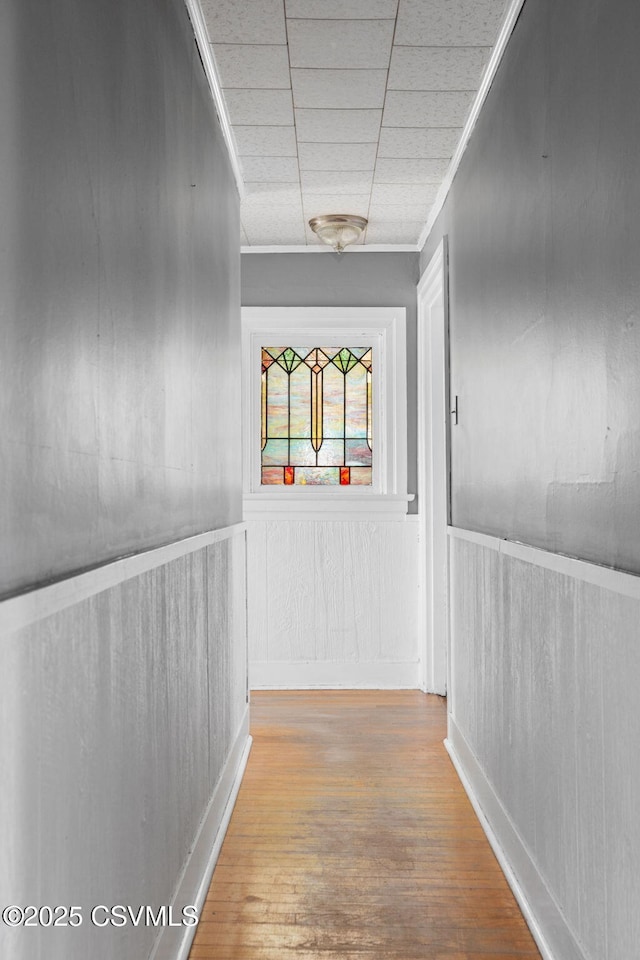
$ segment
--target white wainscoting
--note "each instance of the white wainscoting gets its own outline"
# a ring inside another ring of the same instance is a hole
[[[80,928],[0,928],[0,956],[23,960],[46,956],[50,960],[110,960],[114,957],[185,957],[194,927],[94,926],[89,919],[93,905],[172,906],[179,922],[184,904],[201,906],[248,752],[248,715],[245,526],[238,524],[113,563],[0,604],[2,667],[0,674],[0,751],[4,783],[0,795],[0,820],[6,827],[0,840],[0,903],[78,905],[84,919]]]
[[[411,521],[248,521],[248,567],[250,682],[252,688],[415,688],[419,687],[418,632],[418,524]]]
[[[451,681],[448,747],[510,879],[546,960],[627,960],[640,954],[640,819],[637,812],[640,793],[640,578],[495,538],[454,529],[451,533]]]

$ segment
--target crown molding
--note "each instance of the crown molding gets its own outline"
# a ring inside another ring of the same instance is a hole
[[[292,253],[334,254],[338,256],[333,249],[326,245],[258,245],[254,246],[241,246],[241,254],[256,254],[275,253],[279,254]],[[345,253],[350,254],[361,253],[420,252],[420,247],[416,244],[395,245],[373,244],[351,245]]]
[[[235,142],[230,121],[222,92],[222,88],[206,24],[199,0],[184,0],[191,21],[196,41],[212,96],[218,116],[240,198],[243,199],[246,193]]]
[[[511,0],[497,40],[488,63],[470,113],[444,179],[439,189],[424,228],[418,240],[418,249],[422,250],[443,207],[455,176],[486,98],[504,54],[505,50],[522,8],[527,0]]]

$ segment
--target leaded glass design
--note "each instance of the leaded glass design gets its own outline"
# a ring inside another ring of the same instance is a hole
[[[372,349],[368,347],[280,347],[262,347],[261,432],[261,484],[366,485],[372,484]]]

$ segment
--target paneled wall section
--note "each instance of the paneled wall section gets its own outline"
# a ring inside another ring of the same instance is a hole
[[[111,960],[114,956],[148,958],[160,930],[148,925],[98,928],[90,923],[90,909],[96,904],[167,905],[173,903],[178,882],[229,757],[243,748],[247,735],[247,677],[245,535],[241,532],[143,573],[3,637],[0,682],[0,736],[4,783],[0,801],[0,822],[12,826],[3,833],[0,899],[3,904],[60,904],[81,906],[84,923],[78,928],[0,928],[0,954],[13,960]],[[183,905],[175,903],[177,919]]]
[[[253,687],[418,687],[417,597],[417,525],[413,522],[346,521],[250,521],[248,532],[248,574],[250,658],[250,682]]]
[[[454,536],[451,542],[452,639],[451,644],[451,741],[468,748],[474,759],[465,770],[478,794],[485,778],[492,794],[484,810],[491,821],[491,810],[499,811],[492,825],[508,854],[555,960],[627,960],[636,955],[640,934],[637,905],[640,900],[640,830],[637,813],[640,779],[637,750],[640,739],[640,716],[637,707],[640,678],[640,588],[634,597],[573,577]],[[516,833],[520,851],[502,833],[500,807]],[[527,886],[528,873],[541,884]]]

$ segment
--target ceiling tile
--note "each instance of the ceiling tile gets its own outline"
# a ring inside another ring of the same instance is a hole
[[[290,210],[284,211],[277,203],[269,206],[265,205],[258,209],[243,209],[241,216],[242,224],[249,238],[259,228],[271,231],[276,226],[281,226],[288,230],[304,229],[304,225],[302,211]]]
[[[331,69],[387,69],[389,65],[394,24],[393,20],[343,21],[321,20],[288,20],[287,25],[291,67]]]
[[[475,95],[472,91],[456,92],[420,92],[388,91],[386,99],[383,120],[383,126],[400,127],[448,127],[463,126],[469,114]]]
[[[337,170],[372,171],[375,165],[377,144],[373,143],[300,143],[299,148],[299,162],[301,170]]]
[[[286,0],[286,17],[293,18],[342,19],[395,19],[398,4],[398,0]]]
[[[382,110],[330,110],[296,109],[295,114],[298,142],[318,142],[322,143],[337,142],[377,142],[382,114]]]
[[[291,126],[236,126],[232,128],[239,156],[256,156],[289,157],[296,156],[296,147],[295,128]]]
[[[333,213],[345,213],[364,217],[368,216],[370,193],[361,195],[339,194],[329,194],[307,195],[303,198],[304,217],[306,221],[316,216],[325,215]]]
[[[278,126],[287,125],[293,125],[293,112],[290,90],[240,90],[230,89],[225,91],[225,100],[229,110],[230,119],[232,124],[265,126],[272,125]]]
[[[490,57],[491,48],[439,47],[408,47],[394,46],[389,74],[388,87],[392,90],[477,90],[485,67]]]
[[[214,44],[214,55],[223,88],[282,88],[287,89],[291,86],[287,45],[227,44]]]
[[[412,204],[419,207],[426,203],[431,204],[437,195],[438,186],[429,184],[418,184],[414,185],[404,184],[379,184],[373,183],[371,198],[372,205],[383,204]]]
[[[378,158],[449,158],[454,154],[463,129],[459,127],[449,128],[404,128],[382,127],[378,151]]]
[[[395,37],[395,44],[414,46],[490,46],[495,43],[506,7],[506,0],[449,0],[445,3],[440,0],[400,0]]]
[[[247,232],[250,246],[303,246],[307,244],[306,234],[303,225],[296,227],[275,222],[271,225],[247,226]]]
[[[374,222],[369,224],[366,234],[366,242],[380,244],[416,244],[424,226],[424,221],[403,221],[386,223],[382,222]]]
[[[277,203],[270,206],[266,205],[259,209],[249,210],[243,209],[241,215],[242,225],[251,244],[294,243],[305,243],[305,225],[301,210],[290,210],[284,211]]]
[[[291,208],[301,212],[302,204],[299,184],[294,185],[289,183],[270,183],[246,181],[244,185],[246,194],[242,202],[242,211],[267,206],[277,206],[284,210]]]
[[[300,173],[302,188],[305,194],[330,194],[334,195],[347,194],[361,194],[369,192],[371,188],[373,175],[371,171],[307,171]]]
[[[425,201],[420,203],[388,204],[372,203],[369,208],[369,218],[371,222],[414,221],[418,219],[425,223],[432,205],[432,201]]]
[[[247,225],[265,224],[270,221],[275,222],[288,223],[297,225],[303,218],[302,207],[300,203],[284,209],[277,201],[272,200],[269,204],[265,203],[255,207],[248,207],[243,209],[241,217],[246,230]]]
[[[336,70],[314,69],[292,69],[291,74],[294,106],[300,108],[382,108],[384,103],[387,70]]]
[[[377,159],[374,177],[375,182],[382,183],[440,183],[446,173],[449,163],[447,159]]]
[[[215,43],[286,44],[287,40],[286,35],[283,0],[251,0],[251,2],[237,2],[237,0],[201,0],[201,5],[211,41]]]
[[[255,182],[275,182],[282,183],[286,182],[299,183],[298,159],[294,157],[245,157],[240,160],[243,177],[246,181]]]

